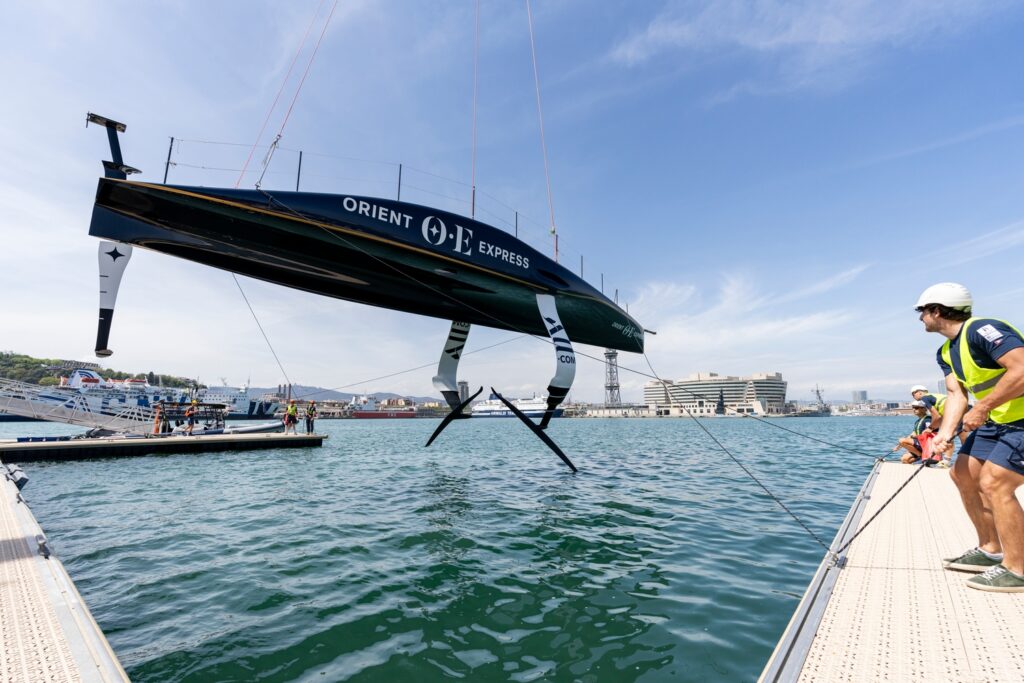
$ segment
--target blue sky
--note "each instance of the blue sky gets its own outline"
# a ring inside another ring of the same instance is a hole
[[[976,294],[977,312],[1024,324],[1024,68],[1024,7],[1020,3],[906,0],[843,2],[602,2],[536,0],[532,3],[555,216],[565,264],[606,285],[655,336],[648,337],[648,353],[659,374],[783,372],[792,398],[808,400],[816,382],[837,400],[860,388],[877,397],[903,397],[911,384],[938,382],[933,353],[942,339],[924,334],[912,308],[921,289],[937,281],[960,280]],[[0,112],[0,286],[0,348],[49,357],[91,359],[98,294],[95,239],[86,236],[99,161],[109,156],[102,131],[82,128],[87,110],[126,122],[125,161],[144,170],[143,180],[161,181],[170,135],[178,139],[169,182],[233,186],[313,16],[320,15],[262,140],[277,131],[332,0],[291,2],[14,3],[6,7],[0,43],[6,104]],[[298,150],[303,150],[303,189],[393,196],[398,162],[403,164],[403,199],[468,213],[472,141],[474,2],[340,1],[265,178],[265,187],[293,188]],[[123,283],[111,342],[113,367],[273,385],[284,380],[228,273],[137,249]],[[550,254],[547,201],[525,6],[481,0],[476,172],[480,219],[506,228],[520,211],[521,237]],[[242,278],[242,283],[293,382],[335,387],[436,361],[448,323],[309,295]],[[555,365],[545,344],[525,338],[464,358],[462,377],[518,395],[543,391]],[[572,396],[581,400],[602,399],[603,366],[583,360]],[[357,388],[431,394],[429,369]],[[509,333],[473,328],[469,350],[515,337]],[[622,371],[623,397],[638,401],[645,378]],[[646,369],[642,357],[622,354],[621,366]]]

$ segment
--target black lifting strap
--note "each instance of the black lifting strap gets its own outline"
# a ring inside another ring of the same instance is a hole
[[[577,468],[558,446],[550,438],[546,433],[520,410],[507,400],[492,387],[491,389],[492,393],[541,439],[574,473],[578,472]]]
[[[471,415],[465,415],[464,410],[482,391],[482,385],[479,390],[464,401],[460,403],[443,419],[426,443],[424,447],[429,447],[432,443],[449,424],[456,419],[467,419]]]

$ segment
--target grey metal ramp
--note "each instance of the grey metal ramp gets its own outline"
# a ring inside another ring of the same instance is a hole
[[[64,568],[54,554],[45,559],[39,551],[39,540],[46,538],[14,483],[5,476],[7,469],[0,463],[0,682],[69,681],[96,682],[127,681],[127,676]]]
[[[47,387],[0,378],[0,411],[24,417],[79,426],[91,429],[95,428],[124,433],[147,434],[152,432],[155,415],[153,409],[140,406],[111,407],[95,410],[81,393],[76,390],[59,387]]]
[[[818,611],[819,620],[792,621],[761,680],[800,681],[1024,681],[1024,594],[1000,594],[970,589],[964,584],[971,574],[943,570],[939,558],[958,554],[976,544],[976,537],[947,470],[926,469],[911,482],[851,546],[844,569],[833,569],[827,559],[821,569],[833,584],[826,590],[809,591],[801,605],[808,612]],[[886,463],[880,465],[855,529],[861,525],[914,473],[914,466]],[[1017,495],[1024,499],[1024,488]]]

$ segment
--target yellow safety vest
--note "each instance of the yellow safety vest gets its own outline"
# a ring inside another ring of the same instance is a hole
[[[924,396],[933,396],[936,400],[935,408],[940,416],[944,415],[944,409],[947,398],[946,394],[936,393],[929,393]]]
[[[951,360],[951,348],[952,340],[947,340],[941,348],[942,359],[952,368],[958,380],[966,389],[978,399],[982,399],[989,394],[1006,371],[1003,367],[992,369],[979,367],[970,352],[967,337],[971,326],[980,318],[971,318],[964,323],[960,333],[959,354],[962,375],[957,373],[956,367]],[[990,412],[990,418],[993,422],[1004,424],[1024,420],[1024,397],[1016,397],[1001,404]],[[1015,332],[1020,335],[1018,330],[1004,321],[998,321],[1008,325]]]

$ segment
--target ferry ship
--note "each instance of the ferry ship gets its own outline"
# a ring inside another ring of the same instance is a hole
[[[82,394],[94,409],[121,409],[133,407],[152,407],[161,401],[168,403],[185,403],[193,398],[187,389],[158,387],[151,385],[144,379],[131,379],[121,380],[105,379],[95,371],[80,368],[75,370],[67,377],[62,377],[59,386],[51,388],[54,398],[59,398],[70,390]],[[226,419],[272,419],[279,406],[278,401],[270,396],[257,399],[250,398],[247,388],[222,386],[208,389],[201,389],[195,398],[205,404],[224,404],[227,408]]]
[[[359,419],[400,419],[416,417],[417,411],[415,405],[407,405],[391,407],[378,403],[374,397],[363,396],[354,399],[350,405],[350,416]]]
[[[471,417],[515,417],[514,413],[492,393],[487,400],[474,404],[471,410]],[[525,415],[532,418],[542,418],[547,408],[547,397],[534,397],[526,399],[510,399],[511,403]],[[562,408],[556,408],[552,417],[561,417],[563,413]]]

